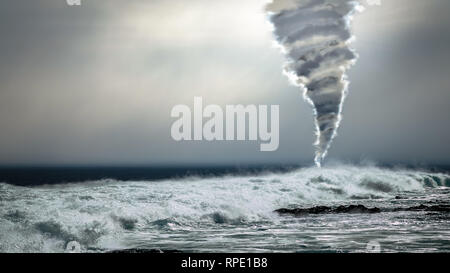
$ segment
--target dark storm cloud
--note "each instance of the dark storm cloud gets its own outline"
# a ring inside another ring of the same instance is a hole
[[[271,34],[265,23],[263,11],[264,1],[211,1],[207,0],[185,1],[118,1],[82,1],[82,7],[68,7],[64,1],[47,0],[31,1],[3,0],[0,4],[0,164],[28,163],[33,164],[205,163],[310,162],[313,125],[308,107],[303,107],[295,87],[290,87],[279,70],[284,58],[271,47]],[[358,39],[353,45],[361,56],[360,61],[350,72],[352,94],[346,104],[340,136],[330,152],[330,156],[343,159],[358,159],[361,155],[384,161],[407,161],[412,159],[448,163],[450,131],[447,120],[450,115],[450,88],[449,69],[450,23],[447,14],[450,4],[447,0],[419,1],[392,0],[355,18],[361,20],[355,30]],[[275,153],[260,153],[256,146],[246,143],[174,143],[170,137],[170,109],[177,104],[192,104],[193,96],[203,96],[206,104],[280,104],[280,149]],[[309,47],[291,51],[293,56],[305,59],[293,69],[308,76],[320,67],[319,63],[344,60],[351,57],[346,49],[331,41],[332,49],[319,54]],[[327,106],[330,98],[316,94],[320,111],[331,115],[337,109]],[[306,35],[290,23],[291,17],[278,17],[284,29]],[[331,11],[313,15],[324,25],[330,25]],[[335,81],[331,78],[311,83],[311,88],[323,88]],[[321,129],[331,126],[324,121]],[[339,95],[330,100],[340,100]]]
[[[344,111],[344,117],[353,119],[347,123],[344,121],[340,135],[330,153],[338,157],[356,158],[355,151],[362,157],[388,162],[438,163],[449,164],[450,145],[444,140],[450,138],[450,128],[448,120],[450,116],[450,80],[447,75],[450,70],[450,18],[446,15],[450,7],[450,1],[434,1],[384,1],[382,7],[385,12],[381,18],[375,11],[366,10],[366,18],[359,18],[371,23],[376,18],[380,18],[380,24],[372,24],[369,32],[365,29],[356,29],[357,40],[355,46],[361,57],[350,73],[352,80],[352,96],[348,97],[347,106]],[[415,16],[402,17],[413,10],[422,11]],[[395,17],[402,18],[396,22]]]

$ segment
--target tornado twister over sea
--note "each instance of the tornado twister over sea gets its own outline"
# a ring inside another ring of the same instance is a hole
[[[288,60],[284,67],[284,71],[294,85],[299,86],[303,91],[305,100],[313,106],[317,139],[315,143],[316,150],[315,159],[316,166],[320,167],[336,134],[342,118],[342,107],[347,93],[349,82],[346,75],[346,71],[357,60],[357,55],[349,45],[352,39],[351,26],[353,15],[357,12],[363,10],[363,6],[360,2],[352,0],[273,0],[266,8],[274,28],[274,33],[277,40]],[[379,2],[368,1],[367,4],[379,4]]]

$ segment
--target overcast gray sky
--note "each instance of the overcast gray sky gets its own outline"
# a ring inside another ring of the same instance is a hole
[[[313,121],[311,108],[303,101],[300,91],[282,75],[283,55],[272,44],[273,38],[264,13],[264,0],[133,0],[83,1],[80,7],[68,7],[64,0],[1,0],[0,9],[0,164],[169,164],[202,163],[229,164],[268,163],[313,163]],[[340,160],[369,159],[378,162],[402,162],[450,164],[450,124],[448,120],[450,116],[450,0],[384,0],[381,6],[372,6],[355,18],[353,30],[357,38],[353,45],[360,57],[356,65],[349,71],[350,93],[344,105],[344,118],[338,135],[329,152],[329,158]],[[194,96],[203,96],[205,104],[280,104],[280,146],[278,152],[260,152],[257,142],[174,142],[170,135],[172,107],[177,104],[192,105]]]

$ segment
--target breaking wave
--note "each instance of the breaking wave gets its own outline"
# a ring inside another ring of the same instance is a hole
[[[348,202],[355,200],[370,200],[393,199],[398,195],[409,192],[425,192],[427,188],[444,187],[450,186],[450,175],[420,171],[383,169],[375,167],[338,166],[340,167],[306,168],[282,174],[269,174],[258,176],[231,176],[211,178],[189,178],[156,182],[152,181],[141,181],[127,182],[108,180],[27,188],[0,183],[0,252],[62,252],[70,241],[76,241],[80,243],[84,252],[94,249],[118,249],[128,247],[122,238],[144,232],[150,237],[159,238],[164,231],[171,231],[179,229],[195,230],[199,228],[223,226],[257,225],[259,223],[278,223],[282,218],[273,210],[294,205],[308,206]]]

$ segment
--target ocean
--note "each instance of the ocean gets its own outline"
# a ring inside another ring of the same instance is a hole
[[[148,168],[142,167],[104,168],[0,168],[0,252],[291,252],[325,253],[368,252],[450,252],[450,173],[444,169],[423,169],[349,165],[341,164],[321,168],[288,166],[241,168]]]

